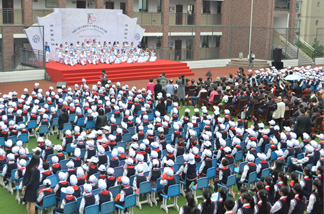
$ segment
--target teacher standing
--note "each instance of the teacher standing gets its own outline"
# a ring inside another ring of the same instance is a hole
[[[177,96],[179,101],[179,106],[181,106],[181,104],[184,108],[185,104],[185,83],[184,74],[182,74],[176,82],[178,86],[177,92]]]
[[[23,178],[23,187],[22,191],[24,195],[24,199],[27,203],[26,209],[28,214],[35,214],[35,208],[37,196],[37,191],[39,187],[39,184],[40,172],[38,168],[40,161],[40,157],[36,155],[34,155],[29,163],[26,168],[25,174]]]

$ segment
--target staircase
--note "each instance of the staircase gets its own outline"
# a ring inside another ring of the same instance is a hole
[[[305,53],[295,45],[290,43],[286,38],[276,31],[274,31],[274,42],[273,47],[282,49],[282,54],[288,59],[298,59],[298,64],[299,66],[304,65],[309,65],[314,64],[314,62],[312,58],[311,58]],[[304,45],[304,43],[308,44],[306,46],[311,46],[303,40],[298,40],[301,41]]]

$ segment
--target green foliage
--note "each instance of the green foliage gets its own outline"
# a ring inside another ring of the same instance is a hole
[[[323,45],[319,45],[319,41],[316,41],[312,46],[315,50],[315,57],[323,57],[324,55],[324,47]]]

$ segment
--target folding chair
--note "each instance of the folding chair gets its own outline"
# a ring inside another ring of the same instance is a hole
[[[60,118],[56,117],[58,118],[54,118],[52,121],[51,128],[52,136],[54,133],[55,126],[56,128],[58,125],[58,119]]]
[[[209,186],[213,188],[214,186],[212,180],[213,182],[213,180],[216,176],[216,167],[212,167],[208,169],[207,168],[207,172],[206,176],[209,180]]]
[[[144,181],[146,182],[141,182],[139,188],[139,193],[136,193],[136,203],[140,210],[141,208],[142,210],[142,204],[148,203],[152,208],[151,193],[152,190],[151,181]],[[146,200],[141,201],[140,198],[142,194],[145,194],[146,196]]]
[[[257,180],[259,181],[263,178],[271,175],[270,170],[270,168],[265,168],[267,169],[263,169],[261,172],[261,178],[259,179],[258,177]]]
[[[180,186],[179,184],[175,184],[168,187],[168,193],[167,195],[161,194],[161,195],[163,199],[160,209],[164,209],[168,214],[168,208],[174,207],[178,211],[179,211],[179,207],[177,203],[177,200],[180,195]],[[174,200],[172,204],[168,204],[168,201],[172,196]]]
[[[130,133],[126,133],[128,134],[123,135],[123,141],[126,142],[130,142],[131,140],[132,135]]]
[[[202,195],[198,196],[197,195],[197,191],[200,190],[205,189],[203,188],[208,188],[209,179],[206,177],[202,177],[204,178],[200,178],[197,180],[197,184],[191,188],[194,190],[193,193],[193,194],[195,198],[196,203],[198,203],[198,199],[203,197]]]
[[[44,134],[48,140],[49,131],[49,127],[46,125],[42,125],[40,126],[38,131],[36,131],[36,133],[39,137],[41,134]]]
[[[69,121],[70,123],[74,123],[74,122],[76,115],[74,114],[70,114],[69,117]]]
[[[51,175],[46,178],[49,179],[51,182],[51,188],[54,188],[58,182],[59,182],[58,177],[57,175]]]
[[[125,199],[124,206],[123,206],[116,204],[115,206],[118,210],[118,214],[124,214],[125,210],[128,209],[128,212],[126,213],[130,213],[132,214],[133,212],[133,206],[136,206],[136,194],[134,194],[127,196]]]
[[[10,136],[9,135],[8,140],[11,140],[13,145],[15,145],[17,142],[17,136],[16,136],[12,135],[14,136]]]
[[[108,191],[112,193],[113,197],[115,198],[119,192],[120,192],[121,188],[118,184],[117,186],[113,186],[108,189]]]
[[[234,162],[236,163],[240,161],[243,161],[243,151],[239,151],[234,155],[235,157]]]
[[[117,178],[123,175],[123,167],[116,167],[114,168],[115,176]]]
[[[8,186],[8,190],[11,194],[12,196],[13,194],[14,189],[13,187],[15,186],[14,183],[16,181],[15,174],[18,169],[13,169],[11,172],[11,177],[9,178],[7,178],[7,182],[9,183]]]
[[[37,121],[35,120],[30,120],[27,124],[27,130],[32,131],[34,135],[32,136],[35,136],[36,135],[35,130],[37,127]]]
[[[63,214],[69,214],[76,213],[78,209],[77,205],[77,201],[73,201],[75,202],[71,202],[64,205],[64,207]],[[59,214],[57,211],[56,214]]]
[[[43,198],[43,204],[44,205],[40,206],[36,203],[36,208],[38,209],[38,213],[42,214],[44,209],[46,209],[53,206],[56,206],[56,195],[54,194],[50,194],[52,195],[48,195]]]
[[[29,141],[29,137],[27,133],[23,133],[25,134],[21,134],[18,136],[18,140],[22,141],[24,143],[28,143]]]
[[[238,174],[242,173],[245,165],[248,163],[246,162],[241,162],[238,168],[237,166],[234,170],[235,173]]]
[[[156,197],[156,195],[158,191],[159,190],[164,188],[164,186],[160,185],[160,182],[161,178],[158,178],[156,182],[156,187],[154,188],[152,188],[151,201],[156,205],[157,205],[157,201],[158,197]]]
[[[252,183],[256,182],[257,180],[257,172],[255,171],[249,174],[248,182],[242,182],[238,181],[241,183],[247,186],[248,186]]]

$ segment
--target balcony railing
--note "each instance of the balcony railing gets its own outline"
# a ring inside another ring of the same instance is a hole
[[[39,10],[35,9],[37,10],[33,10],[33,23],[37,23],[37,17],[43,17],[53,12],[54,11],[50,9],[46,10]]]
[[[206,26],[217,25],[221,25],[222,21],[222,15],[220,14],[206,14],[206,13],[201,15],[201,26]]]
[[[134,17],[138,18],[138,19],[137,23],[141,25],[161,25],[162,23],[162,13],[158,13],[144,12],[134,12]]]
[[[0,24],[15,24],[19,25],[23,24],[23,10],[21,9],[0,9]]]
[[[290,0],[275,0],[275,9],[278,10],[289,10],[290,8]]]
[[[172,26],[178,25],[183,26],[192,25],[196,24],[194,22],[194,14],[184,13],[169,13],[169,25]]]

